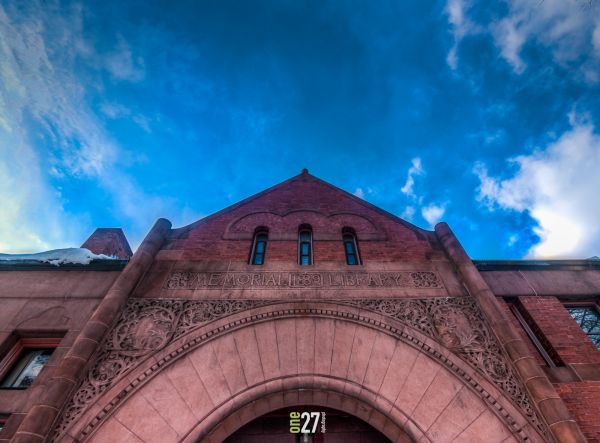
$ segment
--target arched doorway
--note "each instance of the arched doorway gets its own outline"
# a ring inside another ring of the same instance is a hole
[[[317,376],[298,376],[270,382],[263,386],[257,386],[244,395],[244,404],[234,400],[231,406],[225,406],[222,411],[209,416],[188,433],[182,441],[189,443],[222,443],[245,426],[262,417],[269,416],[276,411],[294,410],[303,412],[308,411],[306,405],[312,405],[309,412],[336,411],[337,415],[348,417],[349,421],[356,420],[376,431],[375,435],[385,435],[384,441],[404,443],[416,441],[415,435],[422,436],[422,431],[398,410],[395,410],[393,416],[379,405],[356,396],[356,392],[344,392],[345,383],[334,378]]]
[[[312,405],[302,405],[297,407],[283,408],[264,415],[253,420],[239,429],[227,438],[223,443],[390,443],[389,439],[370,425],[357,417],[339,410]],[[308,418],[307,429],[311,431],[316,428],[316,432],[300,433],[290,433],[290,417],[294,414],[306,414],[301,420],[302,426]]]
[[[122,441],[167,442],[222,442],[253,420],[283,408],[310,405],[334,409],[358,418],[392,441],[427,441],[483,439],[488,442],[519,441],[544,441],[529,424],[527,417],[487,378],[440,343],[409,326],[385,315],[331,302],[288,302],[250,308],[212,321],[179,336],[114,383],[66,430],[65,440],[104,442]]]

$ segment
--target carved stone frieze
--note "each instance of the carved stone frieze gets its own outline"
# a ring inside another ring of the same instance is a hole
[[[60,421],[55,431],[55,437],[59,436],[88,406],[117,380],[135,366],[142,358],[159,350],[181,335],[210,321],[256,306],[264,305],[265,302],[245,300],[226,300],[192,301],[131,298],[116,324],[111,330],[103,342],[92,366],[62,413]]]
[[[346,309],[324,311],[318,307],[320,303],[346,304],[387,316],[417,330],[438,342],[472,366],[501,390],[521,409],[528,419],[543,435],[547,435],[545,426],[538,416],[523,385],[473,299],[469,297],[458,297],[450,298],[434,297],[419,299],[357,299],[311,301],[311,307],[284,310],[268,313],[268,317],[303,315],[321,315],[338,316],[360,322],[367,322],[371,327],[375,324],[363,315],[349,314]],[[98,397],[139,364],[144,358],[165,348],[168,344],[211,321],[256,307],[283,303],[287,301],[233,300],[204,300],[198,301],[131,298],[116,324],[107,335],[85,377],[64,409],[54,434],[54,439],[60,438],[67,429]],[[160,371],[161,367],[218,333],[226,333],[232,328],[251,321],[261,321],[257,316],[236,321],[230,325],[204,335],[184,344],[182,348],[169,354],[177,356],[163,358],[164,362],[159,361],[151,373]],[[146,377],[145,373],[138,377],[139,381],[124,390],[111,401],[107,411],[115,409]],[[410,339],[413,346],[418,340],[379,322],[386,329],[402,340]],[[431,353],[432,358],[436,358],[458,375],[464,377],[446,358],[436,353]],[[88,433],[108,412],[103,412],[81,432]],[[481,392],[486,392],[470,377],[466,382]],[[507,419],[509,427],[514,427],[514,422]],[[422,343],[420,347],[425,350],[430,347]],[[488,394],[483,400],[489,403]]]
[[[420,331],[439,342],[472,365],[512,399],[524,412],[532,424],[543,432],[545,428],[539,419],[524,387],[504,352],[473,299],[469,297],[447,298],[368,300],[358,300],[347,303],[381,313],[392,317]]]

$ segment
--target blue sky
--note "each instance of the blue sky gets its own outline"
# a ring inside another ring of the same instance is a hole
[[[0,252],[26,252],[80,245],[95,227],[121,226],[135,248],[157,217],[168,217],[176,227],[185,225],[298,173],[302,168],[428,230],[440,219],[449,223],[473,258],[587,257],[600,254],[600,132],[600,4],[581,0],[441,1],[228,1],[112,2],[0,1]]]

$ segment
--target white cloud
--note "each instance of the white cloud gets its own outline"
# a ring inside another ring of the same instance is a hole
[[[135,82],[143,80],[145,76],[144,61],[140,56],[134,57],[129,46],[122,37],[120,37],[116,50],[107,56],[105,63],[106,68],[113,77],[118,80],[127,80],[125,81]]]
[[[424,219],[429,223],[430,227],[432,227],[439,222],[445,213],[445,209],[443,205],[431,204],[421,209],[421,213]]]
[[[511,0],[509,4],[508,16],[492,27],[493,33],[502,55],[513,67],[517,73],[523,72],[526,67],[520,56],[521,50],[526,42],[531,41],[550,49],[556,62],[563,64],[577,60],[581,56],[589,52],[595,41],[594,30],[600,23],[600,15],[598,8],[561,0],[546,0],[542,2],[534,2],[527,0]]]
[[[411,164],[412,164],[407,173],[407,177],[406,181],[404,185],[401,189],[401,192],[407,196],[415,198],[416,196],[413,189],[415,181],[414,177],[419,175],[423,175],[425,172],[422,166],[421,159],[417,157],[411,160]]]
[[[0,137],[0,194],[2,198],[0,216],[0,249],[6,252],[30,252],[35,250],[79,245],[88,233],[83,231],[86,214],[68,214],[59,187],[54,181],[69,177],[76,180],[82,178],[107,191],[110,199],[106,206],[120,217],[126,218],[143,233],[154,218],[163,213],[168,202],[146,195],[133,179],[119,170],[119,160],[127,154],[109,134],[88,103],[87,91],[102,89],[100,85],[81,80],[75,74],[85,61],[88,69],[103,69],[102,56],[95,54],[84,38],[81,8],[75,7],[67,10],[31,1],[18,8],[0,5]],[[107,65],[114,75],[131,80],[137,76],[140,62],[121,46],[119,55],[112,58]],[[31,122],[43,129],[50,142],[42,144],[30,129]],[[118,113],[118,103],[114,109],[104,109],[105,114]],[[148,126],[139,116],[138,124]],[[132,67],[127,73],[128,56]]]
[[[151,130],[149,120],[144,116],[140,114],[136,114],[132,116],[132,121],[137,125],[143,130],[148,133],[151,133]]]
[[[146,132],[150,133],[151,131],[149,119],[142,114],[136,113],[129,108],[118,103],[111,103],[105,102],[100,105],[100,112],[110,119],[129,119]]]
[[[600,58],[600,23],[597,23],[595,27],[594,31],[592,35],[592,40],[594,49],[596,52],[596,56]]]
[[[35,252],[49,249],[56,245],[80,245],[86,233],[82,232],[74,218],[63,213],[61,208],[60,195],[48,188],[42,178],[42,171],[36,154],[25,144],[19,142],[14,133],[3,139],[13,143],[12,151],[4,150],[0,151],[0,191],[1,199],[0,222],[0,251],[9,253],[20,252]]]
[[[100,105],[100,111],[106,116],[111,119],[115,119],[125,117],[131,115],[131,110],[127,107],[118,103],[113,103],[105,102]]]
[[[598,196],[600,185],[600,138],[591,124],[572,119],[573,127],[544,149],[536,151],[529,155],[520,156],[510,160],[518,166],[518,170],[511,178],[501,179],[490,177],[486,169],[482,164],[476,165],[474,171],[481,180],[477,198],[491,208],[498,207],[522,212],[527,211],[539,224],[534,230],[541,240],[527,254],[533,257],[574,257],[583,258],[598,254],[600,250],[600,207]]]
[[[412,220],[412,219],[414,216],[415,212],[415,208],[411,206],[406,206],[404,210],[400,216],[403,219]]]
[[[526,34],[516,26],[514,19],[505,19],[500,21],[497,25],[493,27],[493,33],[497,44],[500,48],[502,56],[511,64],[515,72],[520,74],[527,68],[520,56],[521,49],[527,38]]]
[[[445,206],[434,204],[424,205],[425,196],[419,195],[415,192],[415,177],[427,174],[419,157],[416,157],[411,160],[411,165],[407,172],[407,178],[400,192],[410,198],[411,204],[406,206],[400,215],[401,218],[408,220],[413,220],[415,214],[420,206],[420,212],[422,216],[428,223],[430,228],[434,226],[441,218],[445,211]]]
[[[470,0],[448,0],[446,10],[454,41],[446,60],[452,69],[456,69],[458,45],[466,36],[482,32],[489,32],[493,37],[502,57],[509,63],[517,74],[523,73],[527,68],[527,64],[523,57],[523,48],[529,44],[543,47],[549,50],[555,63],[577,69],[589,81],[597,81],[600,68],[600,9],[597,5],[574,1],[556,0],[507,0],[506,15],[486,23],[474,23],[468,15]]]
[[[468,0],[448,0],[445,10],[448,17],[448,21],[451,27],[454,42],[447,56],[446,60],[451,69],[457,69],[458,58],[457,53],[459,44],[466,35],[473,33],[478,32],[479,28],[467,17],[466,12],[469,7],[471,2]]]
[[[364,196],[365,194],[362,188],[358,187],[353,194],[358,197],[362,199],[364,199]]]

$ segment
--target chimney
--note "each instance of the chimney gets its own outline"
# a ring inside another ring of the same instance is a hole
[[[97,228],[93,233],[81,246],[82,248],[86,248],[96,254],[103,254],[111,256],[115,256],[121,259],[129,259],[133,254],[129,244],[121,228]]]

